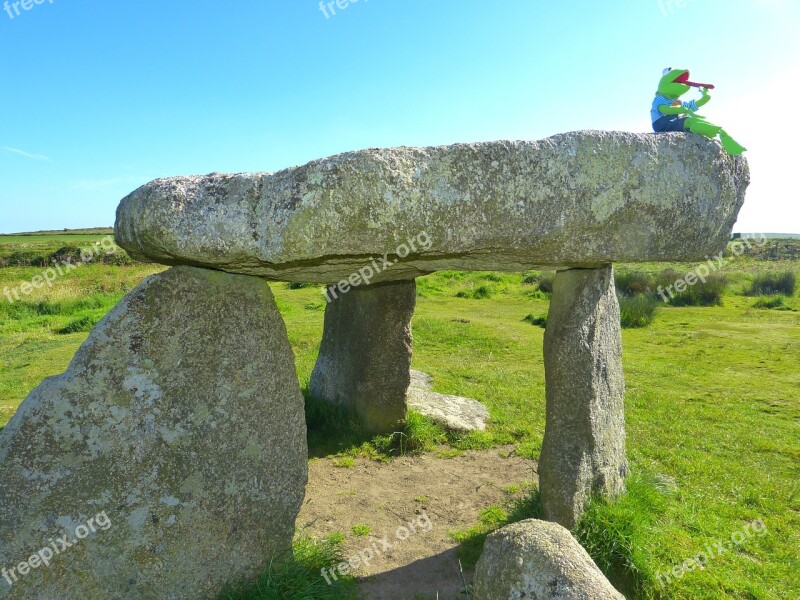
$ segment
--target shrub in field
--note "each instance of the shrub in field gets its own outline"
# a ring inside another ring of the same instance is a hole
[[[494,289],[490,286],[486,285],[482,285],[471,291],[464,290],[460,291],[455,296],[459,298],[476,299],[485,299],[490,298],[494,293]]]
[[[785,305],[785,297],[782,295],[774,295],[772,296],[762,296],[753,304],[753,308],[762,309],[791,310],[791,309]]]
[[[537,282],[539,290],[550,295],[553,291],[553,285],[555,277],[555,273],[545,273],[540,275]]]
[[[46,262],[51,263],[55,262],[60,264],[64,262],[78,263],[81,262],[81,248],[76,245],[68,245],[60,248],[48,256]]]
[[[713,273],[705,277],[705,281],[699,279],[692,285],[686,284],[684,291],[678,292],[676,282],[686,282],[686,275],[672,270],[661,273],[657,278],[656,292],[659,298],[674,306],[712,306],[721,305],[724,292],[727,286],[727,279],[723,274]]]
[[[619,297],[621,324],[623,328],[637,328],[644,327],[652,323],[658,303],[653,297],[640,294],[629,297]]]
[[[25,250],[20,250],[12,253],[3,259],[3,267],[9,266],[28,267],[42,267],[47,264],[49,256],[46,252],[34,250],[29,251]]]
[[[88,315],[70,321],[66,326],[56,329],[55,334],[64,335],[81,332],[90,332],[99,321],[101,317],[95,317]]]
[[[104,254],[102,260],[103,264],[121,266],[133,265],[135,262],[125,251],[118,247],[113,254]]]
[[[294,290],[304,289],[309,288],[316,287],[316,284],[296,282],[288,282],[286,285],[287,289]]]
[[[635,271],[625,273],[619,272],[615,272],[615,285],[618,292],[623,295],[629,297],[638,294],[652,294],[655,288],[655,279],[651,274]]]
[[[522,285],[536,285],[539,291],[547,294],[551,294],[553,290],[553,283],[555,276],[555,272],[549,272],[543,273],[536,271],[528,271],[523,274]]]
[[[532,325],[537,326],[544,328],[546,327],[547,317],[546,315],[534,316],[533,314],[529,314],[522,319]]]
[[[782,294],[790,297],[794,295],[796,288],[796,275],[791,271],[787,271],[782,273],[765,273],[756,275],[747,295],[756,296],[769,296],[777,294]]]

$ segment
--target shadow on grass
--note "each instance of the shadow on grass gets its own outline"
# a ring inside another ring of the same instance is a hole
[[[379,460],[387,460],[395,457],[435,450],[440,446],[449,445],[462,449],[466,449],[480,446],[481,442],[478,436],[469,434],[463,435],[449,432],[424,416],[410,409],[405,423],[395,432],[377,435],[365,432],[354,414],[344,407],[314,398],[306,387],[304,391],[309,457],[317,458],[343,454],[368,457]]]
[[[481,555],[487,536],[497,529],[527,519],[542,519],[542,514],[539,489],[537,488],[528,495],[515,501],[508,507],[493,506],[483,510],[479,514],[479,522],[467,530],[451,532],[451,536],[459,543],[458,554],[464,569],[473,569]]]

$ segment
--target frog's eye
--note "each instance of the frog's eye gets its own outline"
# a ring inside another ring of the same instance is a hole
[[[672,71],[672,68],[670,67],[663,69],[662,75],[665,76],[670,72]]]

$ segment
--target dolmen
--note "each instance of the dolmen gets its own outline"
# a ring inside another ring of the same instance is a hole
[[[726,248],[750,179],[746,159],[727,155],[717,143],[692,135],[585,131],[558,135],[541,141],[506,141],[425,148],[373,149],[342,154],[275,173],[216,174],[154,180],[122,200],[117,212],[115,239],[132,257],[172,266],[132,290],[91,332],[64,374],[47,379],[29,395],[0,435],[0,598],[45,600],[166,598],[172,600],[214,598],[228,582],[251,578],[289,548],[307,480],[307,451],[303,400],[285,327],[267,282],[278,281],[324,284],[327,302],[322,343],[310,387],[311,394],[354,411],[368,432],[391,432],[404,421],[410,379],[416,278],[440,270],[557,270],[545,335],[546,425],[539,469],[542,504],[547,518],[571,529],[593,494],[622,494],[627,471],[619,311],[612,268],[614,262],[703,261]]]

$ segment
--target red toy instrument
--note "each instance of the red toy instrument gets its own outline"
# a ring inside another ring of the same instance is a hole
[[[690,72],[688,71],[674,80],[676,83],[680,83],[694,87],[701,88],[713,89],[716,87],[712,84],[700,83],[689,81]]]

